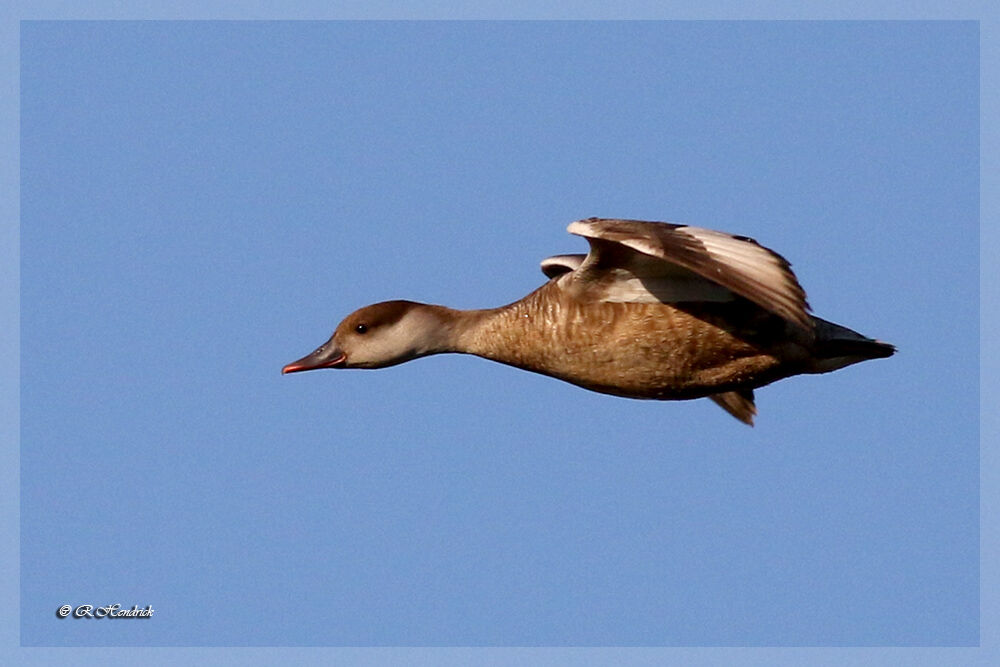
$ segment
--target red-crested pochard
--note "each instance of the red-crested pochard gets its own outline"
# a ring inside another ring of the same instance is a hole
[[[686,225],[647,221],[592,218],[571,223],[567,231],[588,239],[589,254],[557,255],[540,264],[549,281],[517,302],[489,310],[462,310],[401,300],[388,301],[361,308],[343,319],[329,340],[307,356],[283,367],[283,374],[322,368],[382,368],[437,353],[466,353],[557,378],[597,392],[638,399],[678,400],[708,397],[742,422],[752,425],[756,412],[753,389],[792,375],[829,372],[861,361],[892,356],[896,348],[810,314],[804,292],[784,258],[749,238]]]

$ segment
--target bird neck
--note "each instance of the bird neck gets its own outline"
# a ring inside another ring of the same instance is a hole
[[[529,367],[525,354],[542,346],[537,338],[546,336],[546,322],[551,321],[559,300],[542,298],[548,283],[519,301],[495,308],[476,310],[451,310],[447,317],[451,320],[448,351],[469,354],[520,367]]]

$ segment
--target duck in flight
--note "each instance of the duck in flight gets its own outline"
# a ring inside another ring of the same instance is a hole
[[[892,356],[896,348],[810,314],[804,291],[784,258],[750,238],[687,225],[633,220],[589,218],[571,223],[567,230],[588,240],[589,253],[551,256],[540,264],[549,281],[520,300],[497,308],[466,311],[396,299],[367,306],[345,317],[328,341],[310,354],[283,367],[283,373],[329,368],[382,368],[437,353],[466,353],[557,378],[597,392],[638,399],[681,400],[708,397],[743,423],[754,424],[754,389],[793,375],[825,373],[866,360]]]

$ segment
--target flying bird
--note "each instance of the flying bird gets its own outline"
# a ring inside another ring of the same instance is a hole
[[[540,264],[549,281],[520,300],[501,307],[478,310],[461,310],[403,300],[386,301],[362,308],[345,317],[325,344],[306,356],[283,367],[283,374],[323,368],[382,368],[438,353],[466,353],[553,377],[596,392],[637,399],[680,400],[708,397],[740,421],[752,426],[756,412],[754,389],[793,375],[826,373],[866,360],[892,356],[895,347],[812,315],[805,294],[785,258],[750,238],[687,225],[633,220],[591,218],[570,223],[567,231],[589,241],[589,253],[552,256]]]

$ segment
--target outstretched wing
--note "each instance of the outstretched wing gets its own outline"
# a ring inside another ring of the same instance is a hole
[[[571,223],[566,231],[585,237],[590,244],[590,252],[571,276],[581,284],[602,285],[608,296],[607,300],[629,301],[658,300],[665,302],[687,300],[720,301],[737,294],[811,332],[813,327],[805,295],[786,259],[750,238],[692,226],[647,221],[591,218]]]

